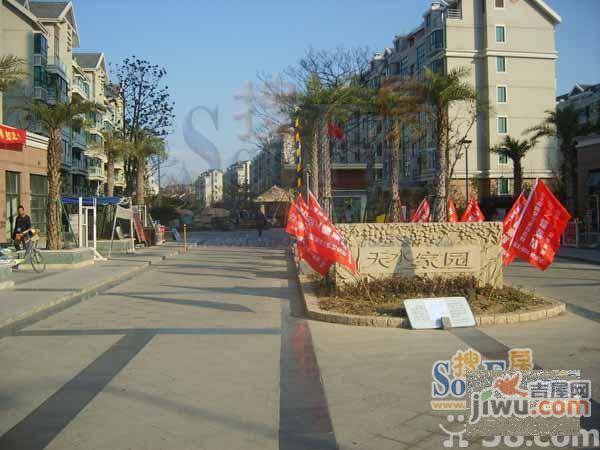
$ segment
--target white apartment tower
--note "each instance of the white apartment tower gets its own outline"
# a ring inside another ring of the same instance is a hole
[[[448,71],[457,67],[468,67],[470,71],[470,82],[483,100],[489,102],[490,112],[479,116],[465,140],[471,141],[468,150],[468,166],[464,156],[457,162],[451,187],[462,202],[467,178],[480,198],[491,199],[512,195],[512,163],[506,157],[490,152],[490,148],[500,145],[505,135],[524,140],[524,131],[542,121],[546,111],[554,108],[556,95],[556,63],[558,56],[555,43],[555,28],[562,20],[543,0],[450,0],[433,2],[423,16],[422,23],[408,34],[395,37],[394,46],[373,58],[370,71],[365,77],[372,87],[377,87],[389,76],[418,76],[427,67],[436,72]],[[400,177],[400,188],[423,187],[433,179],[435,149],[430,135],[414,141],[407,136],[402,146]],[[557,158],[556,145],[552,140],[540,140],[523,160],[524,182],[531,182],[537,178],[553,178]],[[375,137],[372,150],[383,160],[383,173],[378,176],[389,188],[389,140],[385,139],[386,124],[372,120],[360,126],[370,128]]]

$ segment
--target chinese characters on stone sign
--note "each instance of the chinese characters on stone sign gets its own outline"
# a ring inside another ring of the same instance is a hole
[[[358,262],[360,272],[364,274],[389,274],[407,272],[447,273],[458,272],[475,272],[480,270],[480,249],[474,246],[453,246],[447,247],[364,247],[359,249]]]

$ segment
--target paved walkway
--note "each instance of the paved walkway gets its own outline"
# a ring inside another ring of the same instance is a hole
[[[508,348],[531,347],[538,367],[582,369],[583,378],[592,380],[593,399],[600,400],[600,323],[580,315],[567,314],[551,320],[521,324],[449,331],[360,328],[303,320],[297,290],[284,249],[205,246],[171,259],[97,296],[0,339],[0,364],[5,367],[0,382],[0,449],[143,449],[236,449],[329,450],[442,449],[446,437],[439,424],[448,426],[445,413],[431,411],[432,363],[451,358],[457,350],[475,349],[490,359],[506,358]],[[600,428],[597,415],[584,425]],[[469,448],[482,449],[481,443],[473,441]]]
[[[168,243],[163,246],[137,250],[135,254],[125,255],[114,255],[111,260],[104,262],[97,262],[93,265],[82,268],[58,271],[49,269],[41,274],[22,270],[11,274],[16,286],[12,289],[0,290],[0,335],[10,330],[11,326],[23,320],[58,309],[68,306],[86,296],[93,295],[100,289],[134,275],[147,268],[150,264],[162,261],[164,257],[176,255],[182,247],[178,244]]]
[[[591,249],[583,248],[561,247],[558,253],[558,257],[565,259],[568,259],[581,261],[596,264],[600,264],[600,248]]]

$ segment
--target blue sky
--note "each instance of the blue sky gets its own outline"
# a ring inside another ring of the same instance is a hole
[[[207,113],[194,114],[194,127],[211,140],[220,151],[224,164],[229,163],[236,151],[247,146],[237,138],[237,133],[244,133],[243,122],[234,119],[234,113],[244,111],[243,102],[234,99],[234,94],[241,91],[247,81],[255,81],[258,72],[277,73],[295,63],[310,45],[316,48],[367,46],[376,51],[391,45],[394,35],[409,31],[417,25],[430,0],[311,0],[293,1],[283,0],[222,0],[218,1],[188,0],[169,1],[159,0],[74,0],[80,33],[80,51],[103,51],[110,62],[116,63],[133,54],[164,66],[168,71],[168,81],[176,106],[175,130],[167,142],[175,164],[169,171],[176,177],[195,176],[207,166],[202,159],[189,149],[183,138],[182,125],[190,110],[200,105],[213,109],[218,106],[219,130],[215,129]],[[560,54],[558,69],[558,94],[565,92],[575,83],[600,83],[600,28],[596,25],[600,14],[600,0],[546,0],[564,18],[557,30],[557,43]]]

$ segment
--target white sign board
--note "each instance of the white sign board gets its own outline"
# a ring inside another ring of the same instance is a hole
[[[413,329],[425,329],[442,328],[442,317],[449,317],[452,327],[464,327],[475,326],[475,319],[466,298],[462,297],[449,297],[443,298],[408,299],[403,302],[410,322]]]

